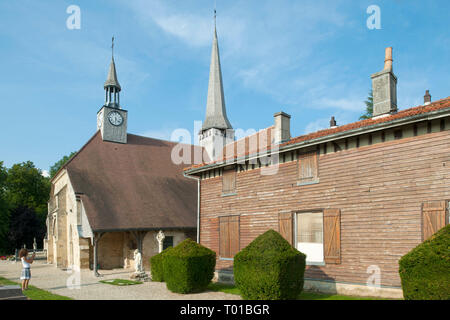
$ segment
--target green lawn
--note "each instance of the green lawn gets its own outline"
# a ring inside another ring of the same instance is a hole
[[[144,283],[140,281],[136,281],[121,279],[113,279],[111,280],[104,280],[98,281],[101,283],[113,285],[120,286],[126,286],[140,284]]]
[[[71,298],[59,295],[54,294],[49,292],[35,287],[30,285],[28,289],[28,290],[23,291],[24,295],[28,297],[29,299],[34,300],[72,300]],[[20,285],[19,283],[0,277],[0,286],[11,285]]]
[[[385,300],[380,298],[367,297],[345,296],[341,295],[323,294],[305,291],[303,291],[298,298],[298,300]],[[227,293],[232,294],[240,295],[240,291],[236,286],[219,283],[211,283],[208,287],[209,290],[214,291]]]

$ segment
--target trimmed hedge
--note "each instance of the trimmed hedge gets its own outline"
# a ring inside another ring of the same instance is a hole
[[[151,273],[152,281],[160,282],[164,282],[164,274],[163,261],[165,254],[169,251],[173,249],[171,246],[160,253],[150,258]]]
[[[294,248],[277,232],[273,230],[269,230],[258,237],[234,257],[234,277],[236,286],[240,289],[241,294],[244,299],[259,300],[271,300],[296,299],[303,289],[305,265],[306,255]]]
[[[164,273],[164,279],[169,290],[178,293],[187,293],[204,291],[211,281],[214,275],[216,260],[216,256],[215,252],[201,245],[190,239],[186,239],[164,255],[163,263]]]
[[[399,270],[404,298],[408,300],[450,300],[450,225],[447,225],[430,238],[422,243],[405,255],[399,261]]]

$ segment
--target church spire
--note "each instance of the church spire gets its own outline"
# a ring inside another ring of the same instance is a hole
[[[212,49],[210,70],[208,92],[206,114],[206,118],[202,128],[202,132],[211,128],[222,129],[220,130],[233,129],[227,117],[225,103],[222,79],[217,33],[216,26],[216,10],[214,10],[214,35]]]
[[[121,87],[118,81],[117,76],[116,68],[114,58],[114,36],[112,39],[112,47],[111,45],[112,52],[112,56],[108,74],[107,78],[104,84],[105,94],[105,105],[117,108],[120,108],[120,97],[119,92],[121,91]]]

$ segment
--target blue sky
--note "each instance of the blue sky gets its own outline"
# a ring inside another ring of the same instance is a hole
[[[106,78],[111,53],[110,48],[112,35],[116,37],[115,57],[119,81],[122,87],[121,106],[129,111],[128,128],[129,133],[168,139],[175,128],[185,128],[193,132],[194,121],[203,120],[205,112],[212,38],[214,0],[75,0],[69,1],[57,0],[1,0],[0,5],[0,107],[2,119],[0,126],[0,158],[8,167],[15,163],[30,160],[44,170],[65,155],[83,146],[96,131],[96,113],[104,102],[103,84]],[[258,130],[272,125],[274,113],[282,110],[292,115],[291,124],[293,137],[326,127],[332,114],[340,124],[356,121],[364,111],[364,101],[371,86],[370,75],[383,69],[384,47],[394,46],[394,71],[398,78],[398,106],[402,109],[422,104],[425,90],[430,89],[433,101],[450,96],[450,29],[448,25],[449,1],[380,0],[356,1],[241,0],[235,1],[217,0],[217,25],[228,116],[234,128]],[[66,27],[67,7],[74,4],[81,8],[81,30],[71,30]],[[371,4],[381,8],[381,29],[369,30],[365,24],[369,16],[366,11]]]

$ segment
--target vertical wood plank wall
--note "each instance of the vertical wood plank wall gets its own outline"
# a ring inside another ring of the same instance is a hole
[[[381,270],[381,285],[399,287],[398,262],[401,256],[422,242],[422,203],[430,201],[450,200],[450,130],[417,136],[319,155],[319,184],[297,186],[297,161],[280,164],[278,174],[270,176],[260,175],[260,169],[255,169],[237,173],[236,184],[236,196],[222,197],[222,177],[201,180],[201,204],[200,243],[219,253],[219,216],[240,215],[240,249],[244,248],[257,236],[269,229],[279,230],[279,214],[296,211],[324,208],[340,209],[341,239],[341,263],[322,266],[307,267],[305,277],[365,284],[369,275],[366,269],[371,265],[377,265]],[[232,262],[217,259],[217,269],[232,267]]]

